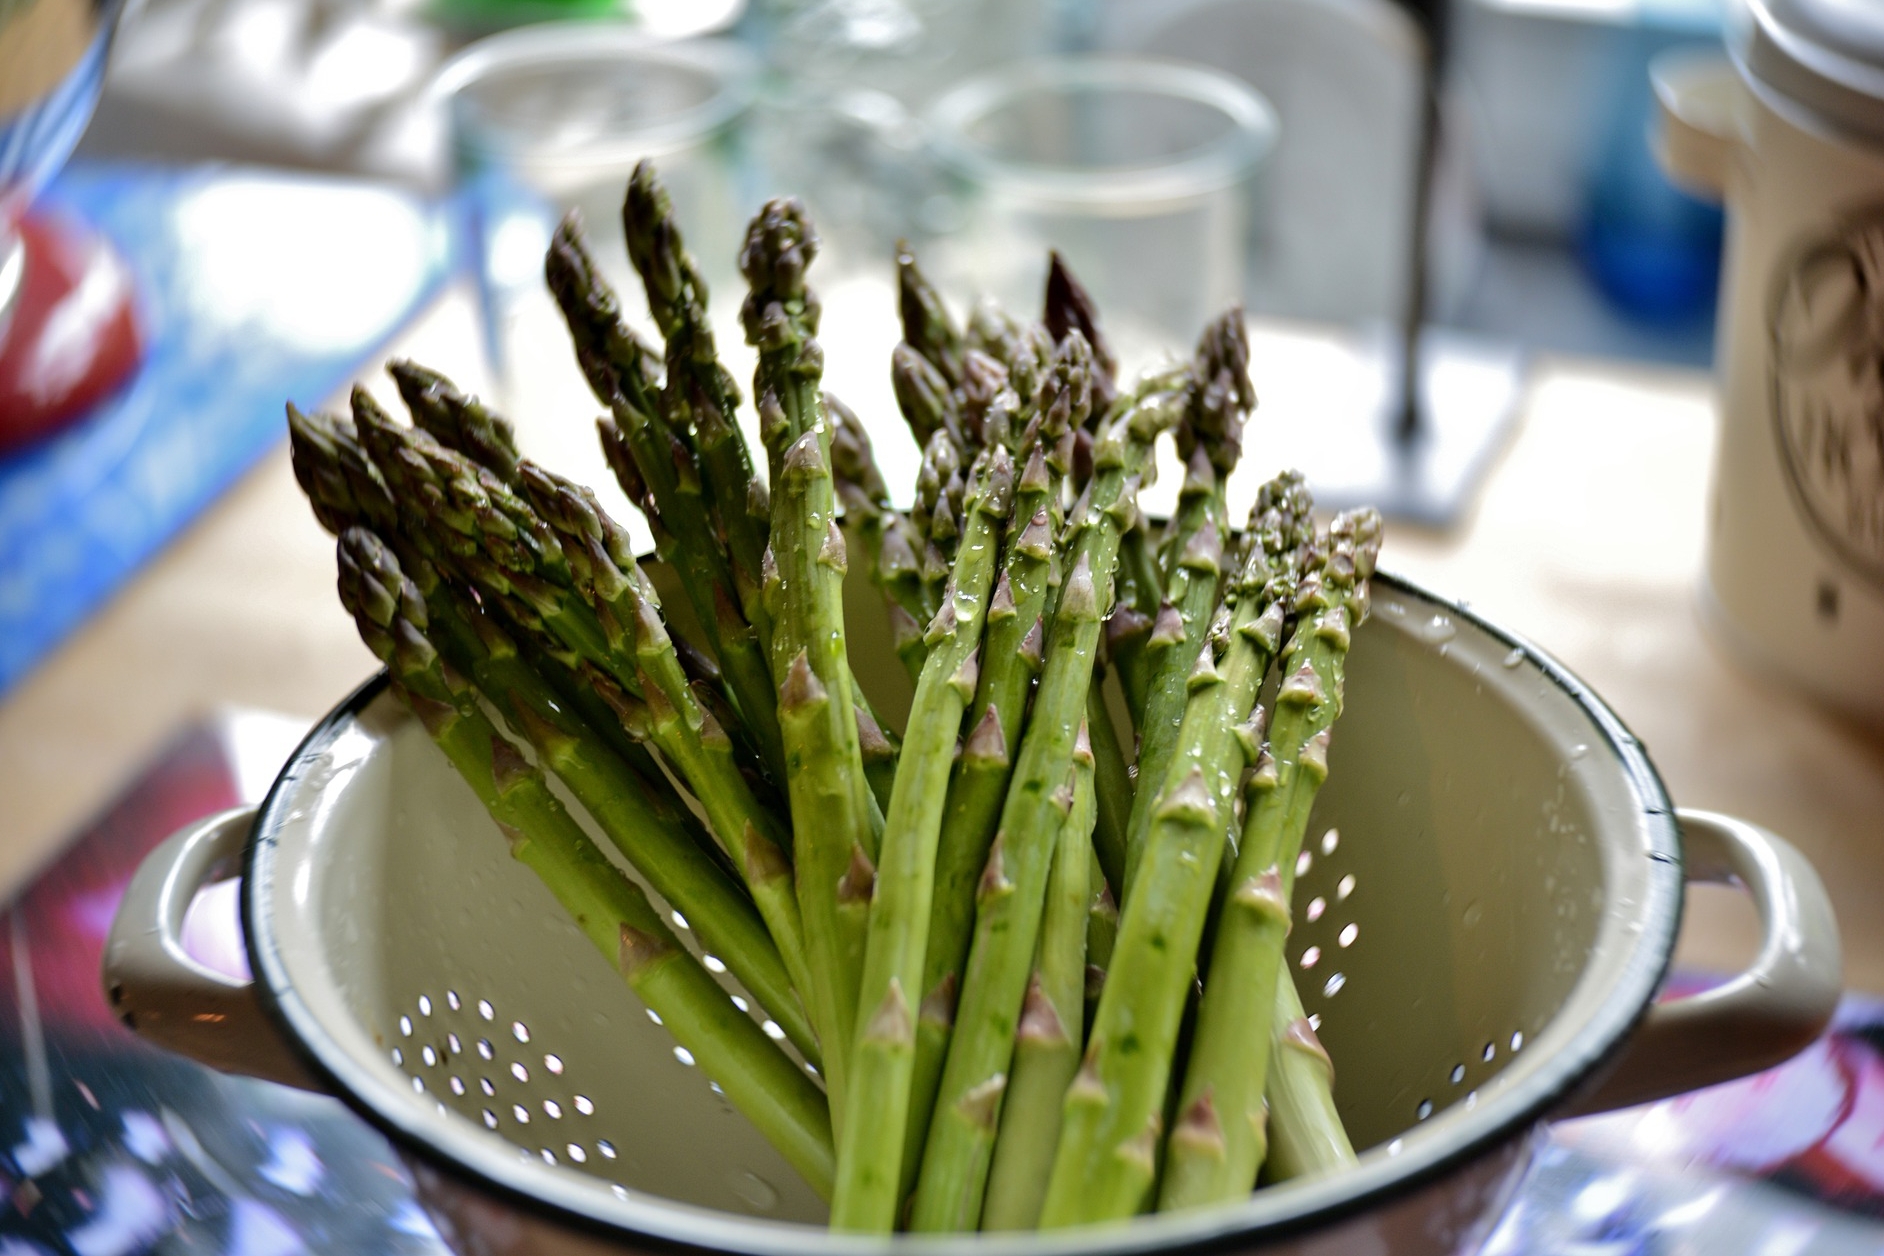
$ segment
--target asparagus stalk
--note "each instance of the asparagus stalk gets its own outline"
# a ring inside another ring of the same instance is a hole
[[[950,770],[967,701],[974,695],[984,619],[1003,526],[1013,499],[1013,470],[1005,449],[985,459],[953,572],[950,594],[927,635],[929,652],[915,690],[906,739],[885,819],[857,1014],[860,1030],[852,1057],[832,1209],[834,1228],[889,1233],[901,1198],[901,1164],[915,1046],[915,997],[920,992],[933,895],[936,852]]]
[[[361,527],[344,531],[339,543],[340,593],[367,643],[391,669],[397,690],[500,826],[513,856],[532,870],[587,936],[733,1103],[816,1189],[828,1194],[834,1170],[828,1119],[816,1085],[763,1034],[673,936],[641,890],[602,855],[547,787],[542,771],[526,761],[481,713],[468,686],[448,672],[424,636],[427,620],[423,600],[380,538]]]
[[[898,274],[899,308],[904,343],[935,368],[947,386],[959,384],[963,378],[964,340],[939,293],[923,274],[907,241],[898,240],[896,260]]]
[[[921,539],[908,518],[892,506],[888,488],[875,462],[869,437],[858,417],[837,398],[827,393],[823,401],[832,424],[832,457],[836,491],[852,534],[860,541],[867,572],[894,617],[901,613],[903,638],[899,645],[920,644],[921,626],[931,620],[940,607],[929,604],[921,573],[919,554]],[[921,670],[921,649],[898,649],[914,683]]]
[[[1366,588],[1379,542],[1379,518],[1372,510],[1337,515],[1320,556],[1295,598],[1295,622],[1284,655],[1267,753],[1251,780],[1251,795],[1229,893],[1215,936],[1193,1047],[1179,1096],[1181,1118],[1168,1146],[1169,1163],[1160,1198],[1161,1208],[1191,1207],[1240,1195],[1252,1188],[1265,1148],[1263,1093],[1267,1075],[1288,909],[1286,869],[1292,871],[1315,795],[1326,774],[1329,732],[1342,706],[1343,671],[1350,630],[1366,613]]]
[[[1133,802],[1133,781],[1103,690],[1103,680],[1096,670],[1087,698],[1087,715],[1095,763],[1095,820],[1091,841],[1107,884],[1123,887],[1128,868],[1126,835]]]
[[[1268,1109],[1268,1146],[1263,1168],[1271,1182],[1317,1175],[1355,1164],[1356,1156],[1332,1097],[1333,1065],[1304,1012],[1298,991],[1284,964],[1276,983],[1270,1059],[1263,1096]]]
[[[1307,508],[1298,481],[1285,478],[1266,486],[1258,507],[1271,517],[1252,522],[1266,534],[1265,544],[1239,574],[1232,596],[1185,683],[1188,696],[1175,749],[1159,788],[1137,880],[1124,904],[1112,960],[1078,1077],[1065,1093],[1062,1133],[1041,1218],[1042,1227],[1061,1227],[1129,1217],[1143,1208],[1153,1185],[1177,1037],[1243,767],[1257,749],[1258,728],[1245,724],[1279,644],[1295,574],[1288,558]]]
[[[653,805],[644,786],[520,658],[514,641],[483,613],[464,605],[456,617],[467,631],[435,633],[433,639],[446,659],[470,675],[510,728],[525,737],[536,751],[538,761],[563,781],[602,831],[656,891],[689,920],[704,949],[720,958],[814,1065],[820,1057],[814,1032],[797,999],[790,974],[753,901],[717,862],[704,860],[678,818]]]
[[[667,391],[674,399],[670,410],[688,415],[701,477],[719,523],[742,613],[753,627],[761,652],[769,645],[771,628],[762,597],[763,553],[768,540],[769,505],[761,485],[756,481],[747,446],[733,419],[741,396],[736,383],[720,362],[708,314],[708,289],[673,217],[671,203],[650,162],[643,159],[632,173],[621,214],[629,256],[643,283],[652,316],[666,343]]]
[[[1001,572],[990,600],[979,679],[970,710],[977,718],[949,783],[947,807],[938,844],[934,894],[925,957],[907,1145],[903,1159],[906,1188],[911,1185],[926,1137],[953,1019],[954,1006],[974,927],[978,885],[999,820],[1011,768],[1010,748],[1018,745],[1029,690],[1042,668],[1052,546],[1053,512],[1066,469],[1071,429],[1085,422],[1091,403],[1089,349],[1076,335],[1057,353],[1037,399],[1031,434],[1022,439],[1025,467],[1016,485],[1014,519],[1028,522],[1005,537]]]
[[[1071,563],[1053,619],[1045,668],[983,877],[972,947],[910,1216],[913,1229],[934,1231],[973,1228],[980,1216],[988,1167],[1020,1011],[1034,953],[1057,820],[1051,797],[1070,769],[1077,730],[1084,716],[1100,628],[1110,595],[1119,538],[1135,507],[1135,494],[1156,437],[1176,421],[1183,399],[1181,375],[1165,373],[1146,380],[1109,421],[1095,457],[1096,473],[1068,526],[1073,539]]]
[[[802,921],[791,880],[784,835],[772,814],[757,802],[734,757],[731,740],[695,694],[661,616],[657,596],[635,562],[624,537],[585,491],[526,461],[522,479],[531,504],[556,533],[565,551],[584,559],[583,591],[608,636],[610,672],[636,679],[650,736],[693,790],[722,846],[739,870],[774,939],[794,985],[802,992],[811,980]],[[610,687],[598,685],[605,698],[616,697]],[[627,694],[615,699],[626,706]]]
[[[637,712],[624,725],[653,739],[674,764],[702,804],[715,836],[749,888],[797,988],[808,980],[803,933],[776,822],[757,801],[732,754],[731,739],[699,704],[661,623],[657,607],[622,534],[583,493],[525,461],[519,475],[533,502],[514,497],[489,475],[471,481],[468,463],[419,434],[398,428],[361,393],[355,393],[356,421],[387,481],[414,512],[417,529],[471,547],[455,556],[482,591],[538,626],[598,670],[588,685],[621,711]]]
[[[697,378],[719,371],[708,332],[689,333],[693,316],[662,306],[675,330],[673,338],[693,381],[684,397],[673,380],[664,395],[653,383],[658,361],[621,320],[616,296],[596,273],[573,215],[559,226],[546,257],[544,274],[570,329],[579,362],[597,398],[612,414],[599,426],[603,448],[625,491],[647,513],[659,555],[677,571],[686,595],[725,673],[728,689],[760,748],[762,763],[775,778],[783,777],[784,761],[772,678],[761,633],[765,617],[751,608],[758,598],[743,594],[730,554],[711,518],[698,458],[686,435],[670,421],[684,409],[717,442],[722,473],[726,440],[744,448],[726,410],[711,414],[722,401]],[[687,283],[676,303],[700,302],[700,328],[704,329],[704,292]],[[756,498],[735,508],[720,494],[721,516],[760,507]],[[693,360],[698,351],[710,355],[707,363]]]
[[[1062,343],[1072,331],[1079,331],[1091,347],[1095,367],[1094,376],[1095,408],[1100,413],[1106,413],[1117,395],[1117,360],[1101,329],[1096,305],[1084,287],[1073,274],[1062,256],[1056,250],[1050,252],[1043,321],[1054,342]]]
[[[1189,456],[1186,476],[1168,539],[1164,594],[1144,653],[1145,676],[1138,765],[1140,781],[1161,783],[1172,756],[1185,706],[1183,678],[1194,664],[1214,607],[1222,564],[1222,536],[1228,532],[1222,484],[1239,457],[1242,425],[1254,400],[1247,378],[1247,335],[1242,310],[1232,308],[1205,330],[1192,363],[1192,379],[1185,420],[1178,428],[1179,443]],[[1127,907],[1140,851],[1149,833],[1156,785],[1136,793],[1126,834],[1127,857],[1121,899]]]
[[[1067,809],[1054,850],[1034,975],[1027,992],[1017,1033],[1013,1068],[992,1158],[981,1224],[984,1230],[1027,1230],[1036,1227],[1059,1137],[1062,1098],[1078,1067],[1083,1025],[1089,915],[1092,904],[1094,793],[1094,757],[1088,745],[1076,743],[1073,775],[1065,802]]]
[[[336,537],[349,526],[371,526],[390,544],[410,572],[436,572],[437,562],[449,562],[449,556],[439,556],[424,535],[403,532],[398,507],[382,475],[360,445],[354,425],[347,418],[302,412],[288,405],[291,457],[295,473],[323,527]],[[698,844],[703,835],[664,773],[641,744],[627,737],[610,711],[584,687],[573,683],[573,673],[540,651],[533,651],[529,663],[567,705],[578,712],[595,736],[632,769],[650,802],[684,826]],[[434,622],[449,623],[458,615],[458,598],[443,580],[418,581]],[[703,846],[718,853],[708,837]]]
[[[823,354],[815,340],[820,308],[804,279],[818,242],[797,201],[775,199],[751,222],[740,262],[750,288],[741,313],[746,335],[759,352],[754,388],[775,477],[767,593],[773,600],[772,671],[779,684],[779,712],[787,747],[785,770],[794,836],[797,889],[811,968],[808,998],[822,1044],[834,1126],[841,1129],[861,972],[861,924],[878,834],[862,758],[845,643],[841,582],[847,565],[844,541],[836,526],[830,432],[819,389]]]

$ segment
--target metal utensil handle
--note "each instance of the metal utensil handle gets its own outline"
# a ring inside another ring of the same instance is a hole
[[[114,1012],[126,1026],[148,1040],[214,1068],[319,1091],[257,1000],[253,983],[213,970],[190,955],[182,944],[182,927],[192,900],[202,887],[235,871],[256,814],[255,807],[241,807],[192,823],[162,842],[140,864],[113,919],[102,965],[103,989]]]
[[[1654,1004],[1630,1040],[1618,1064],[1597,1089],[1573,1106],[1576,1114],[1604,1111],[1655,1100],[1755,1073],[1784,1062],[1815,1041],[1829,1023],[1842,993],[1841,949],[1835,919],[1822,882],[1809,862],[1793,846],[1764,828],[1718,813],[1684,809],[1677,812],[1683,835],[1686,878],[1689,883],[1741,883],[1751,893],[1762,925],[1761,947],[1749,968],[1738,976],[1698,994]]]

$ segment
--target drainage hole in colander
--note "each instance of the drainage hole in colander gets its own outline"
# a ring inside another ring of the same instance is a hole
[[[745,999],[737,995],[732,995],[730,998],[734,1005],[743,1013],[749,1013],[749,1006]]]
[[[1343,876],[1337,885],[1336,894],[1337,901],[1345,901],[1353,892],[1356,886],[1356,878],[1352,873]]]
[[[522,1104],[513,1104],[513,1116],[518,1123],[523,1124],[528,1124],[530,1120],[530,1113]]]
[[[1296,863],[1296,875],[1298,879],[1307,874],[1311,867],[1313,861],[1311,853],[1303,849],[1298,855]]]
[[[560,1075],[563,1071],[563,1063],[559,1056],[547,1053],[544,1057],[544,1066],[551,1074]]]
[[[1513,1033],[1511,1040],[1511,1050],[1514,1054],[1522,1049],[1524,1042],[1524,1036],[1521,1030]]]
[[[1318,896],[1310,901],[1305,912],[1306,920],[1311,923],[1319,920],[1325,911],[1327,904],[1324,898]]]
[[[477,1044],[477,1050],[480,1057],[487,1061],[494,1061],[494,1048],[488,1038],[480,1038]]]
[[[1463,1064],[1455,1064],[1449,1074],[1449,1080],[1454,1085],[1462,1084],[1465,1074],[1465,1069]]]
[[[403,1066],[403,1053],[400,1048],[394,1047],[391,1052],[391,1058],[395,1066]]]
[[[1332,855],[1339,845],[1339,835],[1336,829],[1331,828],[1324,835],[1321,841],[1321,850],[1324,855]]]
[[[658,1013],[652,1007],[645,1010],[649,1018],[655,1024],[660,1025],[664,1023]]]
[[[1342,928],[1337,940],[1339,945],[1343,948],[1351,947],[1358,935],[1358,927],[1356,923],[1350,922]]]
[[[1470,1111],[1475,1108],[1478,1100],[1478,1095],[1476,1090],[1469,1092],[1464,1101],[1464,1105],[1465,1110]]]
[[[613,1193],[620,1199],[627,1200],[629,1197],[628,1190],[619,1184],[611,1184]]]
[[[1346,978],[1344,973],[1336,972],[1329,977],[1323,988],[1324,997],[1332,998],[1345,986]]]
[[[724,974],[727,970],[726,965],[717,957],[711,954],[702,954],[702,964],[707,970],[717,975]]]
[[[527,1068],[520,1062],[513,1062],[510,1066],[510,1074],[521,1083],[529,1083],[529,1074]]]
[[[428,996],[422,995],[418,997],[417,1005],[421,1015],[429,1017],[432,1012],[432,1003]]]
[[[494,1020],[495,1013],[494,1008],[489,1000],[479,1000],[477,1006],[480,1017],[486,1021],[490,1021]]]
[[[488,1097],[495,1097],[495,1086],[487,1076],[486,1078],[480,1078],[480,1090]]]
[[[492,1110],[487,1108],[482,1110],[482,1116],[487,1128],[495,1130],[498,1126],[498,1118]]]
[[[449,1087],[454,1095],[462,1097],[466,1092],[466,1088],[461,1078],[453,1075],[449,1080]]]
[[[553,1152],[546,1148],[540,1151],[541,1157],[546,1164],[555,1165],[557,1160]]]
[[[415,1093],[423,1093],[425,1088],[423,1079],[417,1076],[410,1077],[412,1088]]]
[[[438,1057],[434,1049],[429,1045],[422,1047],[421,1057],[426,1067],[432,1067],[436,1065]]]
[[[449,990],[446,993],[446,999],[448,1007],[453,1011],[459,1011],[461,1008],[461,1002],[458,995],[455,991]]]
[[[690,930],[690,926],[685,917],[678,911],[676,910],[671,912],[671,918],[676,926],[682,930]]]
[[[592,1115],[594,1111],[594,1104],[587,1096],[579,1094],[573,1097],[573,1105],[579,1114],[586,1116]]]
[[[604,1158],[612,1160],[617,1157],[617,1151],[613,1144],[607,1140],[598,1140],[596,1144],[597,1149]]]
[[[1317,1033],[1321,1030],[1322,1020],[1320,1013],[1311,1013],[1307,1018],[1310,1028]]]
[[[512,1034],[519,1043],[528,1043],[530,1039],[529,1029],[522,1021],[514,1021],[511,1026]]]
[[[1434,1105],[1430,1099],[1423,1099],[1419,1104],[1416,1110],[1416,1120],[1423,1121],[1427,1119],[1432,1115]]]
[[[579,1144],[571,1143],[566,1146],[566,1155],[577,1164],[586,1163],[587,1153]]]
[[[1484,1046],[1482,1053],[1482,1057],[1483,1061],[1489,1063],[1494,1059],[1496,1051],[1495,1043],[1488,1041]]]
[[[775,1021],[768,1019],[762,1025],[763,1032],[769,1037],[776,1041],[782,1041],[785,1037],[785,1032]]]
[[[462,1043],[458,1036],[454,1032],[447,1035],[447,1042],[448,1048],[451,1054],[462,1054]]]
[[[676,1059],[686,1066],[691,1067],[695,1065],[695,1060],[691,1052],[681,1046],[675,1046],[672,1051]]]
[[[542,1105],[545,1114],[552,1119],[561,1119],[563,1114],[561,1106],[555,1100],[545,1100]]]
[[[402,1036],[411,1036],[413,1029],[411,1018],[402,1014],[399,1021],[399,1025]]]
[[[1300,967],[1305,970],[1314,968],[1321,957],[1321,952],[1319,946],[1310,946],[1301,955],[1298,962]]]

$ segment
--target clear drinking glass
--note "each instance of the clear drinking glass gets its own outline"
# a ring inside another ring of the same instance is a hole
[[[950,190],[928,207],[938,271],[959,291],[993,296],[1018,313],[1033,314],[1042,298],[1048,248],[1060,251],[1094,296],[1127,369],[1192,343],[1207,319],[1244,295],[1250,219],[1259,171],[1277,138],[1275,113],[1258,94],[1234,78],[1204,67],[1138,58],[1086,56],[1018,62],[959,83],[927,111],[929,139]]]
[[[477,276],[487,355],[499,388],[496,400],[517,425],[523,451],[596,487],[622,518],[640,522],[612,493],[613,483],[599,452],[592,421],[599,410],[575,363],[567,332],[544,281],[543,258],[556,223],[571,209],[580,211],[590,247],[631,322],[652,333],[641,291],[626,255],[619,208],[635,163],[653,158],[710,289],[720,294],[713,312],[723,349],[739,354],[737,253],[746,214],[753,206],[742,130],[756,86],[756,63],[741,47],[713,40],[662,42],[623,25],[569,22],[520,28],[474,43],[441,70],[436,89],[445,100],[460,196]]]

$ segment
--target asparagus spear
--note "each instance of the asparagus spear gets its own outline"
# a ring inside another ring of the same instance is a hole
[[[795,986],[804,991],[810,980],[803,926],[791,880],[784,835],[774,817],[754,797],[733,756],[731,740],[695,694],[661,617],[657,595],[635,562],[624,537],[584,490],[526,461],[521,479],[532,506],[557,534],[565,551],[584,558],[582,593],[587,596],[608,638],[610,672],[636,678],[650,735],[693,790],[724,850],[734,861],[770,930]]]
[[[899,311],[903,332],[903,342],[935,368],[949,387],[962,381],[965,344],[939,293],[923,274],[907,241],[898,240],[896,257],[899,295]]]
[[[399,510],[382,475],[360,445],[354,425],[345,418],[318,413],[308,414],[288,405],[291,457],[295,473],[321,525],[336,536],[350,526],[363,525],[376,529],[411,571],[432,569],[439,557],[422,535],[407,535],[402,529]],[[633,770],[651,801],[673,816],[699,841],[698,826],[659,767],[641,744],[627,737],[611,713],[586,701],[594,695],[570,681],[571,672],[537,650],[529,663],[554,688],[561,699],[580,714],[600,740]],[[447,622],[457,613],[452,601],[437,601],[433,595],[448,592],[444,581],[433,581],[430,586],[420,583],[434,621]],[[704,847],[717,851],[708,837]]]
[[[819,389],[823,353],[814,339],[820,309],[804,278],[818,242],[797,201],[775,199],[751,222],[739,264],[750,286],[741,315],[748,340],[759,350],[754,389],[774,473],[768,596],[774,599],[772,661],[787,749],[785,771],[795,843],[795,871],[811,971],[808,999],[824,1047],[825,1073],[835,1127],[840,1129],[861,972],[861,931],[846,923],[846,914],[860,922],[878,834],[862,758],[845,643],[841,582],[848,561],[836,523],[829,428]]]
[[[869,438],[856,414],[828,392],[823,400],[832,424],[832,457],[836,491],[844,507],[846,522],[860,541],[868,575],[880,591],[894,618],[899,611],[904,622],[902,647],[910,641],[910,626],[915,628],[913,640],[920,645],[920,625],[931,620],[940,607],[929,604],[918,557],[921,541],[910,520],[891,505],[889,490],[875,462]],[[914,681],[921,671],[921,650],[898,650]]]
[[[1067,810],[1055,845],[1034,975],[1027,992],[1016,1037],[1014,1062],[992,1158],[981,1224],[984,1230],[1027,1230],[1036,1227],[1059,1137],[1062,1097],[1078,1066],[1082,1039],[1089,916],[1092,903],[1094,792],[1094,760],[1089,746],[1076,742],[1073,777],[1065,799]]]
[[[1286,678],[1278,690],[1267,753],[1252,780],[1249,807],[1225,909],[1217,928],[1193,1046],[1180,1094],[1181,1120],[1172,1135],[1160,1207],[1182,1208],[1238,1196],[1252,1188],[1264,1151],[1264,1109],[1262,1101],[1288,914],[1284,868],[1292,870],[1315,795],[1326,774],[1329,731],[1341,709],[1344,662],[1351,627],[1362,618],[1379,538],[1379,517],[1372,510],[1343,513],[1331,524],[1323,553],[1295,598],[1295,623],[1280,667]]]
[[[610,408],[611,418],[599,426],[604,451],[630,499],[643,507],[655,535],[657,551],[678,573],[687,597],[724,670],[729,689],[744,722],[757,741],[766,770],[776,778],[783,779],[784,757],[778,728],[772,674],[767,662],[761,626],[743,594],[733,560],[714,527],[703,488],[702,472],[686,433],[673,425],[681,397],[673,380],[665,395],[653,383],[657,359],[620,320],[618,299],[596,272],[573,216],[565,219],[554,235],[544,266],[550,290],[555,294],[570,329],[579,363],[599,401]],[[709,429],[707,440],[739,442],[738,433],[723,414],[717,420],[707,416],[720,403],[698,385],[687,395],[687,413]],[[677,341],[689,354],[701,350],[698,334],[679,342],[692,315],[668,310]],[[695,364],[689,355],[687,368],[695,375],[713,375],[718,360]],[[690,286],[682,304],[703,297]],[[721,497],[722,524],[727,511],[737,511]]]
[[[1140,721],[1139,780],[1161,783],[1172,756],[1186,702],[1181,680],[1194,664],[1215,604],[1222,561],[1222,537],[1228,530],[1224,512],[1223,482],[1239,457],[1241,428],[1254,399],[1247,380],[1247,335],[1242,310],[1233,308],[1206,328],[1192,362],[1192,378],[1185,420],[1176,431],[1190,460],[1167,545],[1169,560],[1164,566],[1165,593],[1145,649],[1145,698]],[[1126,834],[1126,863],[1121,898],[1127,909],[1140,851],[1149,832],[1156,785],[1137,791]]]
[[[980,674],[970,710],[977,718],[949,784],[947,807],[938,844],[934,895],[925,957],[907,1145],[903,1160],[907,1187],[911,1184],[925,1140],[953,1021],[954,1005],[974,927],[978,881],[986,863],[1008,785],[1011,747],[1018,746],[1028,693],[1043,664],[1053,516],[1069,453],[1066,443],[1072,428],[1085,422],[1091,404],[1089,351],[1082,337],[1073,336],[1057,354],[1039,394],[1031,434],[1021,442],[1025,467],[1016,485],[1014,519],[1028,522],[1005,537],[1001,572],[990,600]]]
[[[1263,1166],[1269,1180],[1278,1181],[1324,1173],[1354,1164],[1357,1157],[1332,1099],[1333,1065],[1304,1012],[1299,993],[1284,963],[1276,981],[1269,1066],[1263,1095],[1268,1112],[1267,1128],[1268,1146]]]
[[[492,815],[517,859],[532,870],[588,937],[733,1103],[816,1189],[828,1193],[834,1171],[828,1118],[817,1086],[763,1034],[673,936],[640,889],[599,852],[549,789],[540,770],[530,765],[481,713],[467,685],[447,671],[424,635],[427,622],[424,602],[381,539],[361,527],[344,531],[339,543],[340,595],[359,626],[362,637],[393,672],[395,687]]]
[[[632,174],[621,214],[629,255],[643,283],[651,313],[666,342],[667,392],[674,397],[671,410],[688,415],[699,469],[720,526],[742,613],[754,628],[762,651],[770,641],[770,625],[762,600],[762,557],[768,538],[769,503],[755,479],[746,444],[733,419],[740,399],[737,384],[720,363],[707,311],[708,289],[683,241],[668,196],[649,161],[643,159]]]
[[[1095,366],[1094,390],[1096,412],[1106,413],[1117,395],[1117,361],[1100,327],[1097,307],[1084,287],[1072,273],[1062,256],[1056,250],[1050,252],[1043,321],[1054,342],[1062,342],[1070,332],[1078,330],[1091,346]]]
[[[511,729],[528,739],[540,764],[554,772],[650,886],[689,920],[704,949],[719,957],[813,1064],[820,1058],[815,1035],[793,989],[791,976],[766,926],[744,889],[715,862],[703,859],[677,819],[652,807],[646,790],[520,658],[514,641],[483,613],[465,605],[456,617],[468,632],[436,632],[432,639],[446,659],[470,675]]]
[[[945,604],[927,633],[929,652],[916,687],[904,747],[885,820],[857,1016],[860,1030],[852,1058],[844,1122],[839,1128],[839,1167],[831,1214],[834,1228],[889,1233],[901,1196],[901,1166],[915,1044],[913,996],[920,991],[933,894],[936,851],[948,779],[966,704],[975,691],[983,624],[1003,527],[1013,499],[1013,470],[1005,449],[984,459]]]
[[[916,348],[900,342],[892,352],[892,386],[899,408],[918,446],[926,448],[936,432],[946,432],[960,442],[962,438],[955,408],[956,403],[949,381]]]
[[[1053,813],[1052,793],[1067,778],[1077,730],[1084,716],[1100,628],[1110,594],[1120,535],[1135,506],[1136,485],[1145,471],[1154,439],[1177,420],[1183,397],[1181,372],[1152,376],[1122,401],[1096,450],[1096,474],[1068,523],[1073,540],[1070,566],[1053,619],[1044,671],[982,881],[974,939],[914,1199],[911,1227],[928,1231],[972,1228],[980,1217],[988,1164],[1037,935],[1057,818]]]
[[[510,494],[489,475],[473,480],[473,466],[418,433],[399,428],[362,393],[355,392],[356,423],[378,466],[414,517],[415,529],[457,547],[455,561],[469,571],[480,592],[508,606],[522,627],[550,637],[599,670],[588,686],[623,709],[632,701],[642,713],[633,724],[662,747],[700,801],[716,837],[750,889],[796,987],[807,981],[803,934],[776,823],[757,802],[731,753],[731,740],[700,706],[661,623],[657,607],[621,532],[595,508],[593,500],[526,461],[519,477],[536,506]]]
[[[1230,600],[1186,681],[1188,695],[1176,748],[1160,785],[1137,880],[1124,904],[1110,969],[1078,1076],[1065,1093],[1062,1133],[1041,1218],[1042,1227],[1061,1227],[1129,1217],[1145,1206],[1154,1178],[1174,1050],[1242,769],[1256,751],[1257,728],[1246,724],[1280,640],[1295,573],[1289,558],[1308,507],[1298,477],[1267,484],[1257,506],[1266,516],[1251,522],[1265,534],[1263,545],[1240,573]]]
[[[448,448],[456,449],[496,474],[500,480],[514,487],[520,458],[511,424],[474,398],[463,395],[447,377],[408,360],[396,360],[387,366],[416,425]]]

